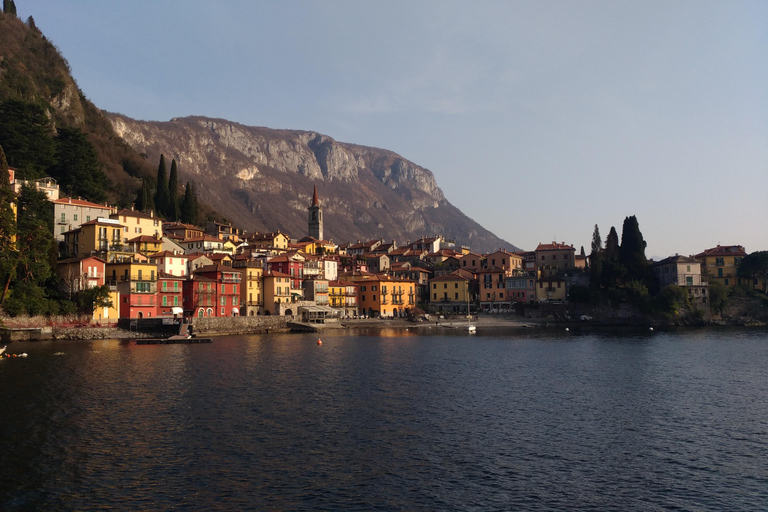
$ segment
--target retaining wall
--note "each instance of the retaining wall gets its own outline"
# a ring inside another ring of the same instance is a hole
[[[193,331],[195,335],[208,334],[249,334],[273,332],[288,332],[287,322],[292,317],[280,316],[238,316],[236,317],[230,317],[192,318]]]

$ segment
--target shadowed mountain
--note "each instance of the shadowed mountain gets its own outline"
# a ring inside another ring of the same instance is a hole
[[[152,122],[138,121],[119,114],[106,114],[116,133],[138,152],[148,155],[149,161],[158,161],[161,153],[168,159],[175,158],[179,165],[180,183],[195,182],[198,195],[234,224],[249,231],[284,230],[297,239],[307,235],[307,208],[311,202],[313,185],[317,185],[324,216],[324,237],[339,243],[367,239],[396,239],[399,244],[437,234],[478,251],[491,251],[502,247],[516,251],[515,246],[499,238],[468,217],[446,200],[432,173],[390,151],[340,142],[314,132],[251,127],[224,120],[201,117],[176,118],[168,122]]]

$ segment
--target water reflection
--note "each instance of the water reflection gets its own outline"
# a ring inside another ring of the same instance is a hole
[[[750,331],[704,331],[610,334],[548,332],[418,336],[406,331],[325,333],[320,347],[315,334],[216,337],[213,344],[140,346],[119,341],[28,343],[24,347],[31,357],[0,362],[0,408],[2,419],[0,510],[92,509],[108,504],[117,509],[458,509],[658,509],[662,508],[759,509],[768,499],[766,405],[768,336]]]

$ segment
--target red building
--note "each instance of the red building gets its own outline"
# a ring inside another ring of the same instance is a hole
[[[291,289],[296,290],[302,289],[302,283],[304,276],[304,262],[303,258],[295,256],[284,255],[270,259],[267,263],[267,272],[275,272],[285,274],[291,276]]]
[[[184,279],[160,271],[158,279],[158,303],[156,316],[175,317],[181,317],[183,314],[183,287]]]
[[[214,264],[204,266],[194,271],[192,279],[184,282],[184,310],[186,314],[198,317],[227,317],[240,315],[240,298],[241,274],[239,270],[228,266]]]

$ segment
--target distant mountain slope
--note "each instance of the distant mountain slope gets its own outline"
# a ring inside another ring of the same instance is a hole
[[[324,236],[338,243],[377,238],[396,239],[399,244],[440,233],[460,245],[468,245],[477,251],[490,251],[503,247],[515,251],[515,246],[499,238],[465,215],[445,199],[431,172],[390,151],[338,142],[327,136],[312,132],[249,127],[225,120],[200,117],[177,118],[167,122],[147,122],[134,120],[120,114],[106,114],[117,134],[138,152],[147,154],[149,161],[158,161],[161,153],[179,163],[180,182],[195,181],[199,196],[235,224],[250,231],[282,229],[297,239],[307,235],[307,210],[315,183],[324,209]]]

